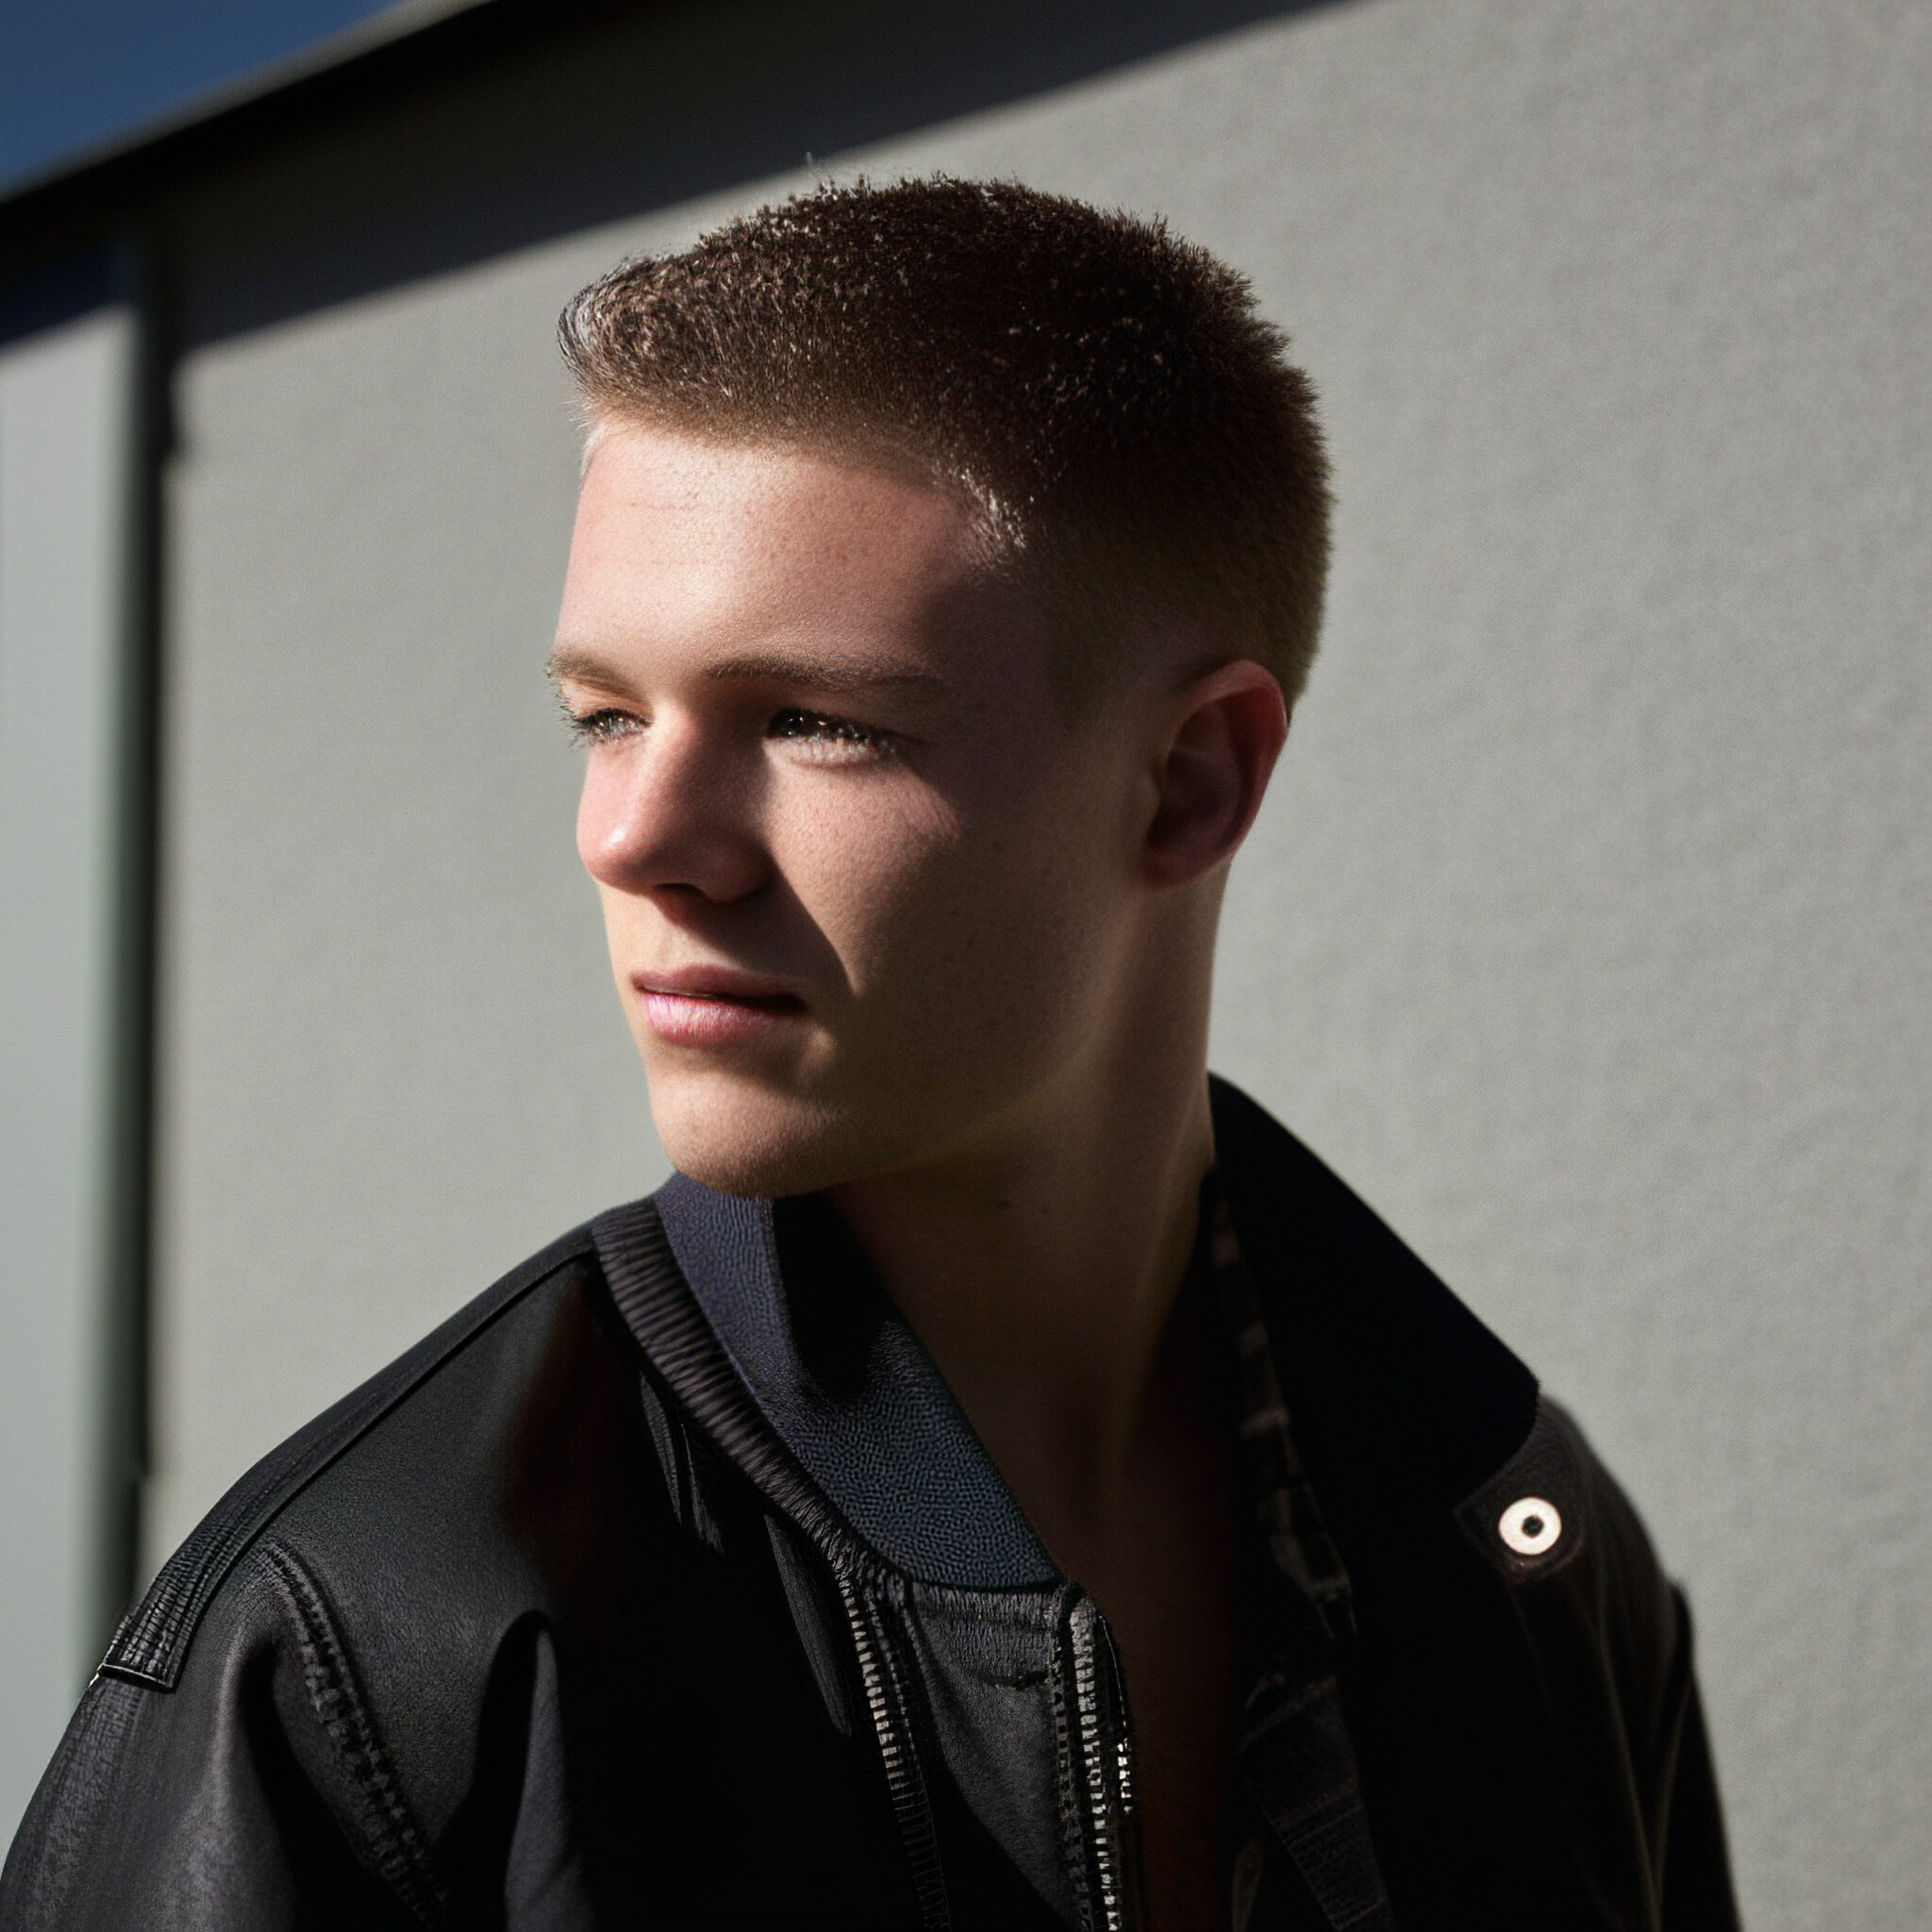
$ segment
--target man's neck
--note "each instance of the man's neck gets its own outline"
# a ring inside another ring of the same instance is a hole
[[[1202,1297],[1180,1297],[1197,1232],[1201,1183],[1213,1156],[1205,1057],[1209,948],[1171,943],[1149,947],[1145,993],[1114,1034],[1110,1058],[976,1158],[833,1190],[830,1196],[948,1383],[1050,1555],[1100,1603],[1124,1660],[1131,1704],[1152,1923],[1184,1929],[1224,1922],[1218,1845],[1238,1712],[1235,1473],[1225,1341]]]
[[[1117,1074],[1090,1077],[987,1147],[934,1169],[888,1175],[834,1189],[829,1198],[865,1249],[897,1307],[932,1357],[1028,1515],[1062,1562],[1112,1535],[1129,1511],[1152,1415],[1175,1367],[1172,1317],[1195,1239],[1200,1184],[1213,1156],[1202,1041],[1191,1038],[1156,1065],[1143,1037],[1140,1052],[1124,1054]]]

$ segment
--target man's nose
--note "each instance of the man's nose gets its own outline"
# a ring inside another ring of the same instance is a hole
[[[772,865],[758,822],[762,768],[756,757],[722,743],[692,723],[661,716],[614,756],[591,755],[579,808],[577,833],[580,859],[601,885],[634,894],[724,903],[747,897],[767,882]]]

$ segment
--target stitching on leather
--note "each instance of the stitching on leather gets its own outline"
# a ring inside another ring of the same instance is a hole
[[[200,1619],[225,1577],[283,1506],[323,1473],[394,1407],[516,1303],[590,1248],[589,1230],[581,1228],[525,1263],[350,1398],[332,1422],[326,1414],[266,1457],[237,1483],[169,1559],[141,1603],[127,1614],[111,1641],[98,1673],[162,1690],[174,1690]]]
[[[371,1864],[378,1876],[424,1925],[438,1926],[447,1920],[450,1896],[434,1870],[425,1837],[403,1792],[322,1591],[293,1552],[276,1541],[258,1548],[254,1559],[265,1570],[296,1631],[309,1704],[363,1796]]]

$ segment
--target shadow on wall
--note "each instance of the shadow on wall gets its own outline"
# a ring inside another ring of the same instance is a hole
[[[343,117],[338,107],[308,136],[275,141],[276,158],[195,194],[180,218],[181,239],[208,271],[187,296],[183,346],[196,345],[608,222],[1060,87],[1259,21],[1326,9],[1341,0],[937,0],[912,8],[889,0],[802,7],[793,0],[735,0],[737,4],[590,10],[536,43]]]

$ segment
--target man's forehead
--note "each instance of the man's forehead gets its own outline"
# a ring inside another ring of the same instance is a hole
[[[673,648],[704,676],[804,684],[827,693],[887,692],[910,700],[959,699],[1000,663],[1008,679],[1020,668],[1015,652],[1042,658],[1046,648],[1043,624],[1006,576],[991,567],[969,506],[940,486],[780,444],[724,444],[646,425],[607,429],[587,470],[552,672],[606,685],[640,654]]]
[[[776,517],[855,526],[882,524],[983,554],[982,517],[969,495],[909,462],[878,452],[858,453],[827,438],[808,444],[796,439],[749,434],[724,438],[649,422],[605,421],[592,428],[584,473],[587,500],[597,506],[655,512],[661,518],[769,525]]]

